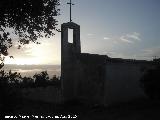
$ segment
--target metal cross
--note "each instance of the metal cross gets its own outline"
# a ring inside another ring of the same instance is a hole
[[[72,11],[71,6],[74,5],[71,0],[70,1],[69,3],[66,3],[70,5],[70,22],[72,22],[71,13],[71,9]]]

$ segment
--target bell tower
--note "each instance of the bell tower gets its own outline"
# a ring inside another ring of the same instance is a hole
[[[61,26],[61,72],[62,84],[62,88],[64,99],[65,100],[73,99],[76,95],[75,87],[76,81],[74,80],[75,76],[74,77],[75,73],[73,72],[77,71],[75,69],[77,58],[76,56],[81,53],[80,36],[80,26],[78,24],[71,22],[67,22],[69,23],[63,23]],[[73,29],[73,43],[69,43],[68,40],[68,29]]]
[[[77,23],[72,22],[71,15],[71,10],[72,5],[74,5],[71,0],[70,1],[69,3],[66,3],[70,5],[70,22],[64,23],[61,26],[61,70],[62,88],[64,100],[68,100],[72,99],[76,97],[76,87],[75,87],[77,83],[76,82],[76,77],[75,75],[77,59],[77,54],[78,56],[81,52],[80,37],[80,25],[76,24]],[[73,42],[71,43],[69,43],[69,29],[71,29],[73,30],[73,34],[72,39],[73,37]]]

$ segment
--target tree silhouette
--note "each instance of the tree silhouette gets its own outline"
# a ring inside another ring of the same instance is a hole
[[[39,44],[37,41],[37,38],[44,37],[49,37],[55,34],[53,30],[57,30],[56,29],[57,22],[54,16],[60,15],[59,14],[59,10],[57,7],[59,4],[59,0],[0,0],[0,57],[0,61],[2,61],[5,59],[1,56],[7,56],[8,54],[8,48],[12,47],[12,45],[13,39],[11,35],[12,33],[18,36],[19,40],[18,39],[19,44],[18,48],[22,47],[20,46],[32,42]],[[13,32],[12,32],[7,29],[11,28],[15,31]],[[3,66],[3,64],[0,65]]]

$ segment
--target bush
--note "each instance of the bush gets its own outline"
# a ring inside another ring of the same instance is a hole
[[[20,88],[18,87],[19,81],[21,78],[20,74],[14,73],[13,74],[10,70],[9,73],[7,73],[2,70],[1,72],[0,70],[0,103],[1,109],[0,107],[1,113],[3,112],[7,113],[12,112],[21,101],[22,99],[22,94]]]
[[[0,73],[0,114],[1,116],[3,112],[8,113],[12,113],[16,108],[22,101],[23,98],[21,97],[23,96],[21,90],[23,89],[21,88],[34,87],[45,86],[52,85],[58,87],[60,87],[60,79],[55,76],[54,75],[52,79],[49,79],[49,75],[48,75],[47,71],[42,71],[41,73],[37,74],[34,75],[33,78],[29,77],[21,77],[20,73],[15,72],[11,72],[11,69],[8,73],[3,70],[1,70]]]
[[[59,87],[60,89],[61,85],[61,81],[60,78],[56,77],[56,75],[54,75],[53,78],[51,78],[49,82],[50,84],[56,86],[54,87]]]
[[[23,88],[34,87],[34,79],[30,77],[23,77],[22,80],[21,84],[20,82],[21,85],[19,85]]]
[[[42,86],[46,85],[47,81],[49,80],[49,76],[47,72],[48,71],[42,71],[41,73],[37,74],[36,74],[32,77],[35,78],[35,84],[39,85],[37,86]]]
[[[160,101],[160,67],[159,65],[156,69],[148,70],[143,76],[140,81],[141,82],[141,86],[144,90],[144,92],[150,97],[148,98],[155,99],[159,99]]]

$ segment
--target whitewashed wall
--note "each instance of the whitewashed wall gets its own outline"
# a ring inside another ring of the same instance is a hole
[[[104,103],[107,104],[113,104],[117,102],[124,102],[140,97],[146,97],[146,96],[143,91],[141,87],[140,88],[140,83],[139,81],[141,77],[144,73],[141,69],[142,66],[140,64],[128,63],[107,63],[106,66],[106,77],[105,82],[104,99]]]

